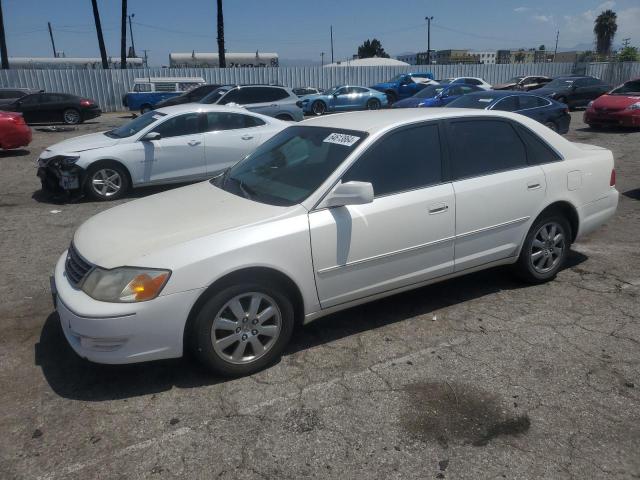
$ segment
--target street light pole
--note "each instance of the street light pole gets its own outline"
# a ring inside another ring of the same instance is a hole
[[[424,18],[427,22],[427,63],[428,66],[430,63],[430,24],[434,17],[432,16],[428,16]]]
[[[136,16],[135,15],[133,12],[132,14],[128,15],[129,25],[130,34],[131,38],[132,48],[132,56],[135,57],[136,57],[134,41],[132,29],[132,18]]]

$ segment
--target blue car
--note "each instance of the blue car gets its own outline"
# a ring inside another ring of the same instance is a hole
[[[532,93],[508,91],[485,91],[465,95],[446,106],[452,108],[473,108],[489,110],[508,111],[524,115],[540,122],[558,133],[564,134],[568,132],[571,119],[567,105],[546,97]]]
[[[321,115],[327,112],[336,112],[358,110],[376,110],[387,105],[387,98],[385,94],[369,88],[358,86],[351,86],[341,85],[329,89],[323,93],[303,96],[300,100],[304,113],[308,114]]]
[[[448,84],[446,85],[431,85],[423,89],[411,97],[397,102],[393,104],[393,108],[437,107],[443,107],[464,95],[476,92],[485,91],[478,86],[463,84]]]
[[[399,74],[388,81],[379,83],[370,87],[374,89],[386,94],[390,105],[399,100],[411,97],[431,83],[433,80],[433,76],[431,72],[414,73]]]

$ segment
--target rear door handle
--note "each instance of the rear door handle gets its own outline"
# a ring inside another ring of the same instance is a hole
[[[200,144],[202,142],[195,140],[190,140],[188,143],[188,145],[192,146],[196,146]]]
[[[430,206],[428,212],[431,215],[442,213],[446,212],[449,208],[447,204],[441,203],[442,204],[438,204]]]
[[[527,189],[530,190],[536,190],[541,188],[541,184],[538,182],[531,182],[527,184]]]
[[[276,104],[272,104],[269,106],[273,107],[277,107],[278,105]]]
[[[249,140],[253,138],[253,136],[246,134],[242,136],[241,139],[245,140]]]

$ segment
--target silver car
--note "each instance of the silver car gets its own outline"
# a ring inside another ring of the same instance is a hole
[[[234,105],[242,106],[249,110],[282,120],[295,121],[301,121],[304,116],[298,98],[290,88],[277,85],[225,85],[205,96],[200,102],[205,104]]]

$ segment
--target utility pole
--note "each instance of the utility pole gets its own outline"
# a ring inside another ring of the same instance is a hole
[[[9,69],[8,55],[7,50],[5,35],[3,17],[2,11],[1,0],[0,1],[0,46],[1,68],[4,69]]]
[[[630,46],[630,42],[631,38],[624,38],[622,42],[623,49],[624,48],[626,48]]]
[[[46,22],[48,23],[48,28],[50,36],[52,46],[53,50],[54,58],[57,58],[57,53],[54,41],[51,24],[50,22]]]
[[[226,68],[225,46],[224,35],[224,28],[223,7],[222,0],[217,0],[217,40],[218,46],[219,64],[219,68]]]
[[[133,57],[137,57],[135,50],[134,40],[132,28],[132,18],[135,17],[135,14],[130,14],[132,15],[128,15],[129,25],[130,34],[132,46],[132,55]]]
[[[558,45],[559,33],[559,29],[557,32],[555,46],[553,61],[555,62],[557,53]]]
[[[127,69],[126,50],[126,32],[127,10],[127,0],[122,0],[121,23],[121,55],[120,53],[121,61],[121,66],[120,64],[121,69]]]
[[[427,61],[427,65],[430,65],[430,24],[432,19],[433,21],[434,17],[432,16],[428,16],[424,18],[427,22]]]
[[[330,26],[330,30],[331,48],[331,63],[334,63],[334,54],[333,35],[333,30],[332,26]]]
[[[109,69],[104,41],[102,31],[99,13],[97,4],[97,0],[92,0],[93,13],[94,17],[99,46],[101,57],[103,69]]]
[[[324,58],[325,52],[321,52],[321,66],[324,66]]]
[[[144,67],[148,67],[148,61],[147,52],[150,50],[144,49],[143,52],[144,52],[143,63]]]

